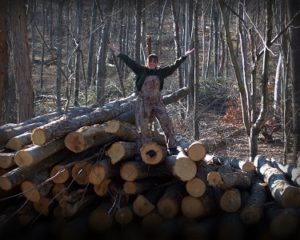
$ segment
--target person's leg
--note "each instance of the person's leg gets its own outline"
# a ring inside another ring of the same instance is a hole
[[[152,108],[151,110],[151,106],[147,105],[143,100],[144,99],[139,98],[137,101],[136,105],[135,114],[135,118],[137,130],[139,134],[139,138],[137,142],[138,149],[145,143],[149,142],[150,140],[148,136],[148,128],[151,114]]]
[[[156,105],[153,110],[154,110],[155,115],[158,120],[163,131],[165,135],[167,145],[169,149],[173,149],[177,147],[176,141],[175,138],[175,133],[172,121],[168,114],[165,105],[162,103],[160,103]]]

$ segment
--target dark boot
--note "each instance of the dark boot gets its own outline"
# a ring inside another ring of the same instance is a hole
[[[176,149],[178,148],[176,147],[172,148],[169,148],[168,150],[168,154],[171,155],[176,155],[180,152]]]

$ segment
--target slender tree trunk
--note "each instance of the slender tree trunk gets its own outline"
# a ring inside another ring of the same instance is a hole
[[[34,97],[32,81],[31,76],[31,64],[29,56],[29,50],[27,34],[27,24],[26,14],[25,1],[21,0],[10,1],[11,6],[11,10],[10,14],[11,18],[11,38],[12,52],[14,64],[14,69],[16,85],[17,101],[18,101],[17,120],[19,122],[23,121],[30,118],[34,116]]]
[[[140,0],[136,0],[136,17],[135,34],[135,61],[140,63],[141,61],[141,30],[142,12],[142,1]]]
[[[4,124],[4,115],[5,101],[4,96],[7,85],[8,79],[9,54],[8,53],[8,31],[7,27],[8,7],[8,2],[6,1],[1,1],[0,4],[0,124]]]
[[[198,99],[199,91],[200,71],[198,67],[194,67],[194,80],[195,84],[194,91],[194,105],[193,103],[194,109],[194,114],[193,131],[193,135],[194,139],[198,140],[200,136],[199,127],[199,115],[198,117],[199,111]],[[199,16],[199,12],[200,8],[199,7],[200,3],[198,1],[195,3],[194,10],[194,33],[195,53],[194,52],[195,60],[195,66],[199,66],[200,65],[199,52],[200,47],[199,46],[199,28],[198,24]]]
[[[58,3],[59,5],[58,10],[57,29],[57,35],[56,33],[57,41],[56,45],[57,51],[56,50],[57,60],[57,64],[56,71],[57,69],[56,84],[56,110],[59,112],[61,112],[62,108],[61,97],[61,79],[62,73],[61,73],[62,53],[62,40],[63,42],[62,35],[62,25],[63,21],[62,20],[64,0],[60,0]]]
[[[40,77],[40,86],[41,90],[43,90],[44,84],[43,78],[44,70],[44,64],[45,48],[45,43],[46,42],[42,41],[42,45],[41,60]],[[42,35],[44,39],[45,37],[46,24],[46,20],[45,11],[46,11],[45,6],[45,0],[42,0],[42,31]]]
[[[211,22],[210,23],[209,31],[210,35],[209,42],[209,46],[207,51],[207,55],[205,67],[205,71],[204,78],[207,79],[210,71],[210,67],[211,57],[213,41],[213,12],[214,4],[215,3],[211,2],[211,7],[210,16],[209,18]]]
[[[111,16],[113,8],[114,2],[114,0],[107,0],[105,5],[106,5],[105,13],[104,26],[102,30],[101,39],[101,40],[98,51],[97,62],[97,75],[96,82],[97,102],[101,105],[103,105],[105,101],[105,96],[106,74],[106,68],[107,46],[109,37],[109,33],[111,22]]]
[[[214,4],[213,16],[214,26],[214,77],[215,79],[218,78],[219,72],[218,73],[219,65],[219,13],[218,8],[216,8],[215,2]]]
[[[299,66],[300,58],[300,28],[299,30],[300,22],[300,15],[298,15],[294,21],[293,25],[290,29],[289,33],[290,39],[290,45],[291,49],[290,53],[291,61],[291,71],[292,77],[291,75],[292,83],[292,102],[293,124],[292,130],[293,144],[293,160],[296,165],[297,163],[297,158],[300,154],[300,70]],[[300,10],[300,2],[296,0],[288,0],[288,8],[289,20]],[[300,157],[297,164],[300,165]]]
[[[82,52],[81,51],[81,42],[82,16],[83,5],[82,4],[82,0],[77,0],[76,20],[76,46],[75,69],[75,80],[74,99],[74,104],[75,106],[79,106],[79,98],[80,80],[80,62]]]
[[[96,16],[97,11],[96,4],[96,0],[94,0],[93,3],[92,10],[91,23],[89,35],[89,40],[88,57],[87,76],[87,86],[90,87],[91,85],[93,72],[94,58],[94,44],[95,46],[94,39],[95,34]]]

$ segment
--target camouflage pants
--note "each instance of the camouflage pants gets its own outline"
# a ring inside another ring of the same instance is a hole
[[[137,101],[135,112],[135,118],[136,124],[140,137],[138,144],[139,149],[144,143],[151,141],[149,134],[150,130],[149,125],[153,120],[155,116],[157,118],[161,127],[164,132],[165,137],[167,146],[170,148],[176,147],[175,133],[171,119],[168,114],[165,106],[160,99],[157,103],[150,103],[146,101],[140,96]]]

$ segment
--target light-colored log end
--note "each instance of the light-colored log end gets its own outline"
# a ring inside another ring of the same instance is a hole
[[[151,142],[149,143],[143,144],[143,145],[140,150],[141,155],[142,159],[146,164],[155,165],[159,163],[163,160],[166,155],[166,153],[161,146],[160,146],[155,142]]]
[[[206,150],[205,145],[200,142],[196,141],[195,141],[188,147],[187,152],[188,157],[193,161],[198,161],[203,160],[205,156],[207,151]]]
[[[135,162],[127,162],[121,166],[120,171],[120,175],[123,180],[128,181],[133,181],[137,179],[139,175],[139,171],[137,167]]]
[[[110,148],[106,151],[106,155],[110,157],[112,165],[113,164],[115,164],[121,160],[125,155],[126,150],[125,150],[123,145],[118,142],[114,143],[113,143]]]
[[[53,167],[50,173],[50,177],[54,183],[64,183],[68,180],[70,176],[70,172],[64,166],[60,165],[57,165]]]
[[[34,202],[33,205],[33,206],[36,211],[44,216],[48,216],[49,213],[50,199],[46,197],[41,197],[39,201],[38,202]]]
[[[96,185],[101,184],[101,182],[105,179],[106,173],[104,168],[101,164],[97,164],[97,163],[93,165],[88,175],[88,179],[90,183]]]
[[[207,180],[209,185],[211,186],[218,187],[222,185],[223,183],[223,181],[220,173],[216,171],[212,171],[207,174]]]
[[[111,120],[105,123],[106,126],[105,127],[105,132],[110,133],[112,133],[113,134],[118,132],[121,126],[121,125],[120,121],[116,120]]]
[[[173,174],[183,181],[187,181],[193,179],[195,176],[197,172],[197,166],[195,162],[187,158],[181,158],[176,160],[175,165],[173,170]]]
[[[241,169],[246,172],[253,172],[257,169],[256,168],[253,163],[254,162],[246,161],[244,162],[242,162],[242,164]]]
[[[14,156],[15,158],[15,153],[0,153],[0,168],[6,169],[11,167],[15,165]]]
[[[185,187],[188,194],[194,197],[200,197],[205,193],[206,189],[206,184],[199,178],[196,177],[192,179],[188,181],[187,180]]]
[[[15,163],[20,167],[24,167],[32,165],[34,160],[31,154],[25,150],[21,150],[17,152],[15,156]]]
[[[44,145],[47,141],[47,140],[44,129],[42,128],[35,128],[32,132],[31,139],[33,144],[38,145]]]
[[[229,213],[236,212],[240,209],[241,205],[241,197],[240,192],[236,189],[227,189],[223,194],[220,199],[220,208],[226,212],[231,212]]]
[[[75,164],[72,169],[71,173],[74,180],[80,185],[85,185],[89,183],[89,178],[91,170],[92,172],[93,165],[89,163],[83,162],[81,163]]]
[[[33,202],[37,202],[39,201],[41,196],[40,195],[39,191],[36,186],[35,184],[30,181],[25,181],[21,183],[21,189],[24,195],[29,201]]]
[[[71,132],[65,137],[64,142],[65,146],[71,151],[75,153],[78,153],[84,151],[86,147],[85,141],[81,133],[82,132]]]

